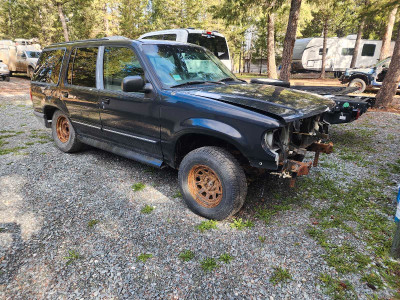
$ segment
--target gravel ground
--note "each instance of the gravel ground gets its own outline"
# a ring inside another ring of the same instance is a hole
[[[217,229],[200,232],[195,226],[206,220],[190,212],[178,195],[177,172],[170,169],[157,170],[103,151],[91,148],[76,154],[65,154],[56,149],[51,140],[50,130],[43,127],[33,116],[29,97],[26,93],[12,93],[10,85],[0,82],[0,135],[10,135],[0,149],[12,149],[11,153],[0,155],[0,299],[98,299],[121,298],[218,299],[330,299],[319,280],[320,274],[339,275],[334,267],[328,265],[324,257],[325,251],[306,231],[313,219],[307,206],[294,203],[289,209],[276,213],[268,225],[256,217],[256,209],[263,205],[282,204],[285,198],[300,192],[300,185],[290,191],[287,181],[264,175],[250,185],[248,200],[237,217],[253,221],[254,227],[241,230],[231,228],[232,219],[217,223]],[[374,112],[366,114],[352,125],[332,127],[332,138],[337,141],[350,130],[362,127],[373,131],[372,141],[379,151],[375,154],[383,164],[399,157],[400,114]],[[352,161],[344,161],[337,152],[328,157],[323,157],[322,164],[331,162],[338,167],[332,170],[321,166],[313,169],[309,178],[316,181],[320,175],[339,180],[344,185],[350,185],[354,180],[365,177],[374,166],[360,166]],[[396,292],[387,286],[375,292],[361,281],[359,272],[341,276],[352,283],[356,295],[362,300],[373,294],[383,299],[389,299]],[[350,236],[339,228],[330,228],[328,237],[339,245],[344,241],[350,242],[362,253],[366,248],[362,238]],[[290,271],[291,280],[274,285],[270,280],[277,266]],[[209,272],[203,271],[199,263],[207,257],[215,258],[219,267]],[[178,254],[187,248],[194,252],[194,258],[187,262],[180,260]],[[228,265],[217,259],[224,253],[229,253],[233,259]],[[131,186],[136,183],[145,183],[145,189],[134,192]],[[153,254],[146,262],[137,261],[137,257],[144,253]],[[155,206],[150,215],[140,212],[145,205]],[[395,187],[390,185],[386,191],[391,199],[395,199]],[[11,78],[15,87],[26,84],[26,80]],[[400,182],[400,174],[390,174],[390,182]],[[327,204],[323,200],[313,199],[314,205],[322,207]],[[79,257],[70,260],[66,257],[75,253]],[[265,237],[264,243],[258,237]]]

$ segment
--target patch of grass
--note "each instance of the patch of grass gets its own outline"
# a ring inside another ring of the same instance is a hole
[[[92,228],[100,222],[100,221],[96,219],[93,219],[88,222],[88,227],[91,228]]]
[[[18,151],[23,149],[27,149],[27,147],[16,147],[12,148],[6,148],[0,149],[0,155],[5,155],[10,153],[14,153],[18,152]]]
[[[149,214],[154,210],[154,206],[151,206],[146,204],[141,210],[141,213],[145,214]]]
[[[137,255],[136,262],[138,262],[140,261],[144,263],[149,259],[153,257],[153,255],[148,253],[144,253],[140,254],[138,257]]]
[[[173,198],[183,198],[183,197],[180,191],[176,192],[173,196]]]
[[[195,254],[190,250],[186,250],[182,251],[179,255],[179,258],[182,260],[186,262],[189,261],[194,258]]]
[[[33,142],[26,142],[25,145],[30,146],[36,144]]]
[[[204,258],[200,263],[202,269],[207,272],[211,271],[219,267],[215,259],[213,258]]]
[[[207,220],[209,221],[204,221],[200,223],[200,224],[195,227],[202,232],[207,231],[205,230],[217,229],[217,224],[218,222],[214,220]]]
[[[233,221],[230,225],[231,228],[234,228],[238,230],[242,230],[246,228],[250,228],[254,227],[254,223],[253,222],[249,220],[243,221],[243,219],[241,218],[237,219],[233,219]]]
[[[319,279],[321,280],[325,289],[325,293],[330,296],[334,299],[341,300],[354,299],[358,299],[358,298],[351,283],[348,280],[344,281],[337,279],[332,278],[330,275],[326,274],[321,274]]]
[[[289,271],[288,270],[281,267],[276,267],[275,266],[274,271],[270,278],[270,282],[272,282],[274,286],[275,285],[281,282],[285,283],[293,279]]]
[[[260,242],[263,243],[266,241],[266,237],[264,236],[260,236],[258,237]]]
[[[225,263],[225,264],[229,264],[231,260],[235,259],[230,255],[228,253],[224,253],[220,255],[219,260]]]
[[[394,173],[395,174],[400,174],[400,160],[397,160],[396,163],[388,163],[387,165],[389,168],[390,172]]]
[[[0,227],[0,233],[6,230],[5,229],[5,228]]]
[[[348,161],[359,162],[364,160],[364,157],[362,155],[355,153],[343,153],[345,154],[340,154],[339,157],[344,160]]]
[[[379,275],[375,273],[371,273],[367,274],[364,274],[361,279],[362,281],[367,283],[368,287],[369,287],[374,290],[376,289],[380,289],[383,287],[383,283]]]
[[[65,260],[67,260],[66,265],[68,265],[79,259],[84,258],[75,250],[69,250],[68,252],[68,256],[64,257]]]
[[[140,182],[138,183],[136,183],[132,185],[132,190],[136,192],[139,191],[143,190],[145,188],[145,184],[144,184]]]

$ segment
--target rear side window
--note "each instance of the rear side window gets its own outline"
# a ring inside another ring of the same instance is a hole
[[[65,49],[59,49],[57,50],[53,50],[43,51],[38,62],[35,72],[33,76],[32,81],[42,82],[46,83],[57,84],[59,80],[60,72],[64,55],[65,53]]]
[[[164,40],[175,41],[176,41],[177,35],[175,34],[164,34],[163,37]]]
[[[376,45],[374,44],[364,44],[362,51],[362,56],[368,56],[373,57],[375,53]]]
[[[96,88],[96,67],[98,48],[96,47],[92,47],[88,48],[78,48],[74,49],[71,55],[68,67],[68,71],[67,80],[68,84],[79,86],[90,87]]]
[[[104,85],[104,89],[111,90],[122,91],[121,84],[125,77],[138,75],[144,77],[144,72],[133,50],[129,48],[123,47],[105,47],[104,54],[103,77]]]
[[[189,33],[188,36],[187,42],[190,43],[198,45],[206,48],[211,51],[214,55],[220,59],[229,59],[228,47],[227,46],[226,39],[223,37],[214,35],[210,37],[206,36],[201,35],[203,34],[197,33]]]

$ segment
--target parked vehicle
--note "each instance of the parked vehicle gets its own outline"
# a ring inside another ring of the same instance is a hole
[[[9,70],[6,64],[3,63],[1,59],[0,61],[0,79],[1,77],[3,81],[10,81],[10,75]]]
[[[175,41],[194,44],[207,48],[209,50],[224,63],[226,67],[232,70],[232,63],[229,50],[228,44],[224,35],[216,31],[210,31],[202,30],[191,28],[185,29],[171,29],[167,30],[157,31],[146,33],[140,36],[139,39],[167,40],[171,41]]]
[[[296,40],[293,53],[292,66],[292,72],[321,71],[322,63],[323,38],[306,38]],[[336,72],[339,75],[349,68],[354,51],[356,36],[351,35],[344,38],[327,38],[327,45],[326,71]],[[356,62],[356,68],[363,68],[375,64],[379,58],[382,42],[377,40],[361,40],[360,51],[358,54]],[[394,42],[391,43],[391,51],[393,51],[394,46]]]
[[[7,40],[0,41],[0,59],[7,65],[11,76],[13,72],[15,73],[25,73],[31,78],[39,57],[41,52],[40,45],[32,43],[32,40],[20,39],[16,39],[15,42]]]
[[[84,143],[159,168],[167,166],[178,169],[179,182],[182,194],[187,204],[195,213],[212,219],[221,220],[239,211],[243,204],[247,191],[246,174],[260,174],[266,171],[273,172],[279,176],[293,178],[307,174],[312,164],[302,162],[307,151],[330,153],[333,145],[320,143],[327,138],[329,124],[323,121],[323,114],[335,106],[335,102],[317,95],[276,86],[247,83],[236,78],[221,61],[205,48],[195,45],[166,41],[148,40],[106,39],[69,42],[51,45],[43,50],[31,84],[31,91],[34,113],[46,127],[51,127],[55,145],[64,152],[78,151]]]
[[[374,65],[364,68],[359,68],[347,69],[340,79],[343,84],[348,83],[349,87],[355,87],[359,90],[355,93],[361,93],[368,89],[375,88],[379,88],[382,84],[388,70],[391,60],[391,56]]]

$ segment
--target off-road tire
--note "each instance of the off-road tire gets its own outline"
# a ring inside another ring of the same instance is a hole
[[[222,220],[231,216],[238,212],[243,205],[247,194],[247,183],[246,176],[243,169],[234,156],[223,148],[207,146],[196,149],[187,154],[183,159],[180,165],[178,178],[182,195],[188,207],[197,214],[209,219]],[[222,195],[219,202],[212,207],[205,205],[200,200],[201,196],[192,190],[198,188],[197,183],[193,189],[191,177],[194,169],[199,168],[198,166],[211,170],[210,172],[216,175],[222,188]]]
[[[3,80],[9,82],[10,80],[10,76],[7,76],[3,78]]]
[[[58,110],[53,114],[51,127],[52,129],[52,136],[56,146],[62,151],[68,153],[76,152],[80,150],[83,145],[78,139],[75,131],[70,120],[66,114],[59,110]],[[68,123],[68,139],[63,141],[63,140],[60,136],[57,131],[57,122],[61,120]]]
[[[351,87],[357,87],[360,89],[356,91],[353,93],[363,93],[366,89],[367,85],[365,81],[359,78],[354,78],[349,84],[348,86]]]

